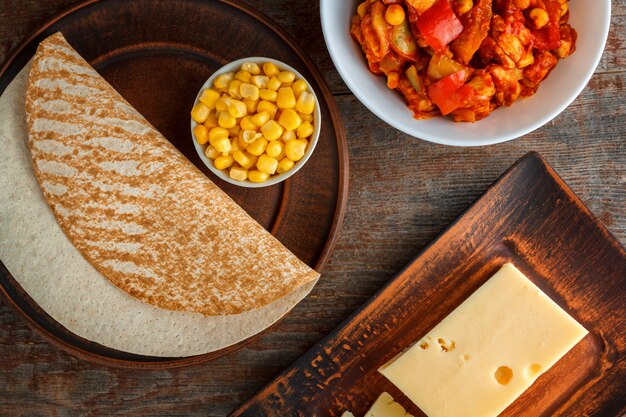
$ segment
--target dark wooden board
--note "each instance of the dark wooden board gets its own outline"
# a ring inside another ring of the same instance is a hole
[[[626,382],[626,333],[626,250],[592,214],[547,163],[537,153],[530,153],[515,164],[412,262],[368,302],[273,381],[232,413],[232,417],[289,416],[339,417],[345,409],[362,416],[381,392],[386,391],[416,416],[426,416],[377,371],[379,367],[419,339],[475,291],[506,262],[511,262],[570,314],[589,330],[590,334],[541,377],[501,415],[505,416],[600,415],[618,413],[626,404],[623,394]]]
[[[319,2],[307,0],[241,0],[266,14],[290,34],[319,68],[335,97],[346,129],[350,160],[349,202],[342,230],[330,260],[325,267],[321,279],[310,295],[297,306],[278,324],[236,352],[203,364],[171,370],[133,370],[105,367],[81,360],[52,345],[32,330],[15,310],[0,300],[0,415],[21,417],[44,416],[181,416],[224,417],[236,406],[259,390],[372,296],[517,159],[530,150],[539,151],[581,199],[619,240],[626,242],[626,104],[623,98],[626,77],[626,1],[613,2],[610,35],[601,63],[586,89],[565,111],[549,124],[522,138],[499,145],[474,148],[455,148],[423,142],[391,129],[370,112],[349,92],[336,71],[326,50],[319,19]],[[78,0],[4,0],[0,9],[0,66],[29,33]],[[592,410],[586,414],[596,417],[606,417]],[[606,412],[608,417],[621,414]]]
[[[119,0],[106,1],[90,0],[76,6],[44,25],[29,38],[5,64],[0,73],[0,94],[32,56],[39,42],[50,34],[61,31],[72,46],[143,115],[200,169],[223,189],[253,217],[302,260],[320,271],[328,260],[341,226],[346,203],[348,167],[345,134],[335,102],[321,75],[308,58],[282,30],[257,11],[233,1],[204,2],[196,0],[153,1],[141,0],[130,2]],[[212,73],[227,63],[248,56],[268,56],[285,62],[296,68],[310,81],[320,100],[322,127],[318,144],[314,153],[307,163],[296,175],[277,185],[258,189],[238,187],[220,180],[210,172],[197,155],[189,131],[189,113],[198,90]],[[206,354],[183,358],[160,358],[120,352],[78,337],[56,322],[32,300],[4,266],[0,265],[0,294],[40,333],[58,346],[84,359],[111,366],[163,368],[201,363],[233,351],[251,340]]]

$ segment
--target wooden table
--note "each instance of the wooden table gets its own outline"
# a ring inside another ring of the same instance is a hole
[[[391,278],[507,168],[527,151],[539,151],[589,207],[622,242],[626,241],[626,107],[623,99],[626,80],[626,3],[614,2],[611,30],[605,53],[596,74],[578,99],[553,121],[526,137],[501,145],[466,149],[430,144],[393,130],[367,110],[349,91],[338,75],[325,48],[319,20],[318,1],[254,0],[248,2],[281,24],[302,45],[307,45],[312,58],[321,70],[335,95],[346,127],[350,156],[350,192],[344,226],[332,258],[314,291],[272,331],[236,353],[203,365],[168,371],[129,371],[96,366],[73,357],[50,345],[34,332],[11,309],[0,303],[0,416],[159,415],[164,416],[224,416],[236,405],[251,395],[338,324]],[[72,0],[3,0],[0,9],[0,64],[28,33],[55,14],[76,1]]]

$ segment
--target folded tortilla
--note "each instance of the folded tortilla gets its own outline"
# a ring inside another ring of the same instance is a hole
[[[41,43],[33,60],[25,97],[29,143],[34,171],[44,195],[60,226],[78,250],[99,272],[116,286],[144,302],[168,310],[197,312],[207,316],[237,314],[264,306],[317,279],[319,275],[296,257],[234,202],[193,165],[131,106],[57,33]]]

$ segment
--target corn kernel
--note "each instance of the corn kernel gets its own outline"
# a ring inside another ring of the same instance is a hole
[[[240,181],[244,181],[247,179],[248,175],[248,170],[242,167],[231,167],[230,171],[229,172],[229,177],[232,179]]]
[[[237,138],[238,147],[240,150],[244,150],[246,149],[248,145],[247,143],[243,141],[243,130],[240,130],[240,131],[236,138]]]
[[[295,96],[298,99],[302,92],[306,91],[308,87],[307,83],[303,80],[302,79],[298,79],[292,84],[292,88]]]
[[[277,106],[282,109],[295,107],[296,101],[294,93],[291,87],[283,87],[279,88],[277,96]]]
[[[284,147],[283,143],[277,140],[274,140],[269,142],[266,148],[266,151],[267,155],[273,158],[277,158],[283,151]]]
[[[227,73],[221,74],[215,78],[214,83],[213,82],[214,87],[220,89],[224,89],[228,87],[230,82],[234,79],[234,74],[233,72],[229,72]]]
[[[298,111],[298,114],[303,121],[307,121],[308,122],[313,123],[313,115],[311,114],[307,114],[299,113]]]
[[[313,133],[314,129],[310,122],[303,122],[298,128],[296,132],[298,138],[305,138],[309,136]]]
[[[523,10],[527,9],[530,5],[530,0],[513,0],[513,3],[518,9]]]
[[[231,148],[231,144],[230,140],[226,137],[225,138],[221,138],[216,140],[212,143],[213,147],[219,152],[223,154],[226,153],[226,154],[230,152]]]
[[[256,163],[257,157],[252,155],[247,152],[244,152],[240,150],[239,151],[235,151],[232,156],[233,156],[234,160],[242,167],[246,169],[250,168]]]
[[[284,133],[281,137],[282,140],[286,142],[286,141],[293,140],[297,138],[295,131],[291,130],[288,130],[284,132]]]
[[[260,109],[261,101],[257,107],[258,113],[252,116],[250,120],[252,123],[258,127],[261,127],[270,120],[270,116],[267,111],[262,111],[264,110]]]
[[[563,2],[560,7],[561,8],[561,12],[560,16],[562,17],[563,16],[568,12],[568,6],[566,2]]]
[[[274,119],[276,116],[276,112],[278,111],[278,107],[273,103],[266,100],[261,100],[258,106],[256,107],[258,112],[266,112],[270,117],[270,119]]]
[[[223,128],[228,129],[234,127],[237,123],[237,122],[236,118],[232,116],[229,112],[220,112],[218,118],[218,125]]]
[[[238,71],[235,75],[235,78],[243,83],[249,83],[251,79],[252,75],[252,74],[247,71],[243,70],[240,70],[242,71]]]
[[[252,182],[258,183],[266,181],[269,177],[269,174],[256,170],[252,171],[248,171],[248,179]]]
[[[405,19],[405,13],[403,7],[397,4],[393,4],[388,6],[385,12],[384,17],[385,20],[388,24],[393,26],[402,24]]]
[[[281,124],[286,130],[290,130],[292,131],[297,129],[301,124],[302,120],[294,110],[290,109],[285,109],[281,114],[278,120],[279,124]]]
[[[245,116],[240,122],[240,127],[244,130],[255,130],[258,128],[257,127],[251,120],[251,116]]]
[[[246,62],[242,64],[241,69],[241,70],[246,71],[252,74],[252,75],[256,75],[260,74],[261,70],[258,64],[257,64],[253,62]]]
[[[269,89],[273,91],[277,91],[280,88],[281,84],[281,83],[276,76],[272,76],[269,81],[267,87]]]
[[[259,171],[264,172],[272,176],[276,171],[277,165],[278,165],[278,161],[272,157],[265,154],[259,156],[256,166]]]
[[[295,74],[291,71],[282,71],[277,74],[277,78],[282,84],[286,84],[291,83],[295,80]]]
[[[217,116],[217,112],[211,112],[203,124],[207,129],[211,129],[218,126]]]
[[[262,134],[253,130],[244,130],[242,134],[242,139],[246,144],[250,144],[262,137]]]
[[[228,108],[228,112],[232,117],[237,118],[241,118],[247,115],[247,108],[244,102],[237,100],[232,100]]]
[[[294,161],[286,157],[282,159],[279,161],[276,172],[279,174],[281,174],[291,169],[294,165]]]
[[[256,75],[252,77],[251,82],[251,83],[257,87],[257,88],[262,89],[266,88],[269,81],[269,77],[264,75]]]
[[[258,156],[264,153],[267,146],[268,142],[264,137],[258,137],[254,142],[250,143],[246,149],[246,151],[252,155],[257,156]]]
[[[223,170],[229,167],[233,164],[234,161],[232,156],[228,155],[223,155],[218,157],[214,160],[214,164],[215,166],[218,170]]]
[[[243,101],[246,106],[248,114],[249,113],[256,113],[256,109],[258,104],[258,100],[244,99]]]
[[[208,137],[208,130],[205,125],[199,124],[194,127],[193,132],[198,144],[203,145],[207,143],[209,138]]]
[[[280,71],[276,65],[270,62],[268,62],[263,64],[263,72],[264,72],[266,76],[271,77],[277,75]]]
[[[209,141],[212,145],[216,140],[223,138],[228,138],[229,136],[229,132],[227,129],[220,127],[213,127],[209,132]]]
[[[357,14],[360,16],[358,17],[364,18],[362,17],[366,14],[367,8],[367,1],[363,1],[365,2],[360,3],[357,8]]]
[[[306,91],[304,91],[299,97],[296,103],[296,110],[301,113],[308,114],[312,114],[315,107],[315,99],[314,95]]]
[[[202,93],[199,99],[199,101],[206,105],[212,111],[215,107],[215,105],[220,96],[219,92],[209,88],[206,88]]]
[[[533,20],[533,21],[535,25],[538,29],[543,27],[544,26],[548,23],[549,19],[548,15],[546,11],[540,8],[535,8],[530,11],[529,17]]]
[[[275,140],[281,137],[282,133],[283,133],[283,129],[277,122],[273,120],[269,120],[268,122],[264,124],[261,128],[261,133],[262,131],[264,137],[268,140]]]
[[[238,136],[241,130],[240,126],[238,125],[236,125],[232,128],[228,129],[230,138],[231,137],[234,137]]]
[[[293,161],[299,161],[304,155],[308,144],[305,140],[297,139],[298,140],[293,140],[286,142],[285,147],[285,153],[287,157]]]
[[[266,88],[265,89],[261,89],[259,95],[261,99],[273,102],[275,102],[277,97],[277,92]]]
[[[228,97],[221,97],[221,98],[217,100],[215,108],[217,112],[223,112],[227,111],[231,101],[232,101],[232,98]]]
[[[208,107],[205,104],[198,102],[193,107],[191,111],[191,118],[198,123],[204,123],[204,121],[208,118],[210,111]]]
[[[213,160],[220,156],[221,154],[211,145],[209,145],[205,150],[205,154],[209,159]]]
[[[240,92],[241,96],[245,99],[258,100],[259,96],[259,88],[256,86],[252,84],[248,83],[242,83],[240,87]]]
[[[235,80],[231,81],[228,88],[228,94],[232,97],[236,99],[240,99],[242,98],[240,92],[240,87],[242,83],[241,81],[235,79]]]
[[[231,154],[236,151],[240,151],[242,150],[239,144],[238,136],[236,136],[232,138],[231,143],[231,148],[229,152]]]

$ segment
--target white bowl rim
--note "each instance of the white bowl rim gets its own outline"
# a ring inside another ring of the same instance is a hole
[[[229,62],[214,72],[205,82],[200,88],[197,95],[194,100],[193,105],[198,102],[202,92],[207,88],[212,85],[215,78],[222,73],[233,71],[241,66],[245,62],[263,63],[267,62],[271,62],[278,66],[281,70],[288,70],[293,72],[299,78],[305,81],[308,87],[307,91],[313,94],[316,103],[314,111],[314,131],[311,137],[309,145],[303,158],[296,162],[295,166],[288,171],[271,177],[266,181],[259,183],[255,183],[248,180],[242,181],[235,180],[229,177],[225,171],[216,169],[212,161],[205,155],[201,145],[199,145],[193,133],[193,129],[198,123],[191,118],[190,129],[192,142],[196,151],[203,162],[209,169],[213,173],[221,179],[231,184],[247,188],[261,188],[271,186],[279,183],[289,178],[301,169],[311,156],[318,142],[321,130],[321,112],[318,98],[314,90],[309,82],[301,73],[291,66],[281,61],[267,57],[253,56],[242,58]]]
[[[550,112],[545,114],[530,124],[510,134],[506,134],[492,138],[488,138],[481,140],[461,141],[440,135],[421,132],[417,132],[413,129],[409,129],[396,123],[393,119],[389,118],[373,103],[361,91],[352,79],[348,71],[343,67],[334,43],[329,41],[329,19],[325,19],[325,14],[332,13],[332,5],[338,0],[320,0],[320,18],[324,40],[334,65],[343,80],[357,99],[379,118],[391,126],[415,138],[438,144],[463,147],[486,146],[505,142],[519,138],[541,127],[556,117],[570,105],[584,89],[593,75],[602,57],[607,42],[611,19],[611,0],[605,0],[607,5],[603,20],[605,24],[603,29],[601,47],[597,48],[590,60],[592,63],[584,74],[582,82],[572,89],[564,100]]]

